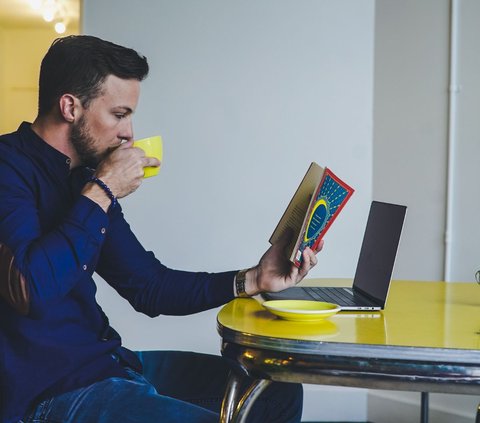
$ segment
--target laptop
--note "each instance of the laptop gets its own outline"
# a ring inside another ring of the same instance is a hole
[[[381,310],[385,307],[399,243],[407,208],[406,206],[377,201],[372,201],[352,287],[293,287],[277,293],[265,293],[261,295],[267,300],[314,300],[334,303],[340,305],[342,309],[347,311],[366,310]]]

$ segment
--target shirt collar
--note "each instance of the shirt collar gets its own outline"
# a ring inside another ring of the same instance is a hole
[[[71,159],[50,145],[34,132],[31,127],[31,123],[24,122],[18,127],[18,132],[22,141],[22,149],[24,149],[39,162],[64,174],[70,174],[70,167]]]

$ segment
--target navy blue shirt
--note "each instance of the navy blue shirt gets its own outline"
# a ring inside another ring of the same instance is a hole
[[[71,170],[69,158],[50,146],[32,131],[30,123],[23,123],[17,131],[0,137],[0,422],[16,422],[22,418],[33,401],[75,389],[109,377],[125,375],[123,368],[111,355],[117,353],[132,366],[136,366],[132,353],[121,346],[120,336],[110,327],[107,317],[95,300],[96,288],[92,275],[95,271],[137,310],[153,317],[160,314],[179,315],[194,313],[221,305],[233,298],[233,280],[235,272],[213,273],[194,273],[169,269],[143,248],[132,232],[119,205],[106,213],[94,202],[80,193],[93,170],[81,167]]]

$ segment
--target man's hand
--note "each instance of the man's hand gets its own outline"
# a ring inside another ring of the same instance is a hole
[[[259,264],[248,271],[246,275],[245,286],[245,292],[249,295],[254,295],[261,292],[277,292],[295,285],[301,281],[318,262],[316,255],[323,247],[323,240],[321,241],[317,250],[313,252],[310,248],[306,248],[303,252],[303,260],[299,269],[285,257],[285,249],[290,237],[284,236],[280,241],[271,246],[261,258]]]
[[[143,168],[149,166],[159,166],[160,162],[156,158],[150,157],[146,157],[144,151],[138,148],[132,148],[133,141],[128,141],[111,152],[99,165],[94,175],[106,183],[116,197],[121,198],[126,196],[135,191],[140,185],[143,180],[144,172]]]
[[[114,150],[103,160],[99,164],[95,172],[95,176],[104,182],[110,189],[115,197],[120,198],[124,197],[135,191],[139,187],[143,180],[144,172],[144,167],[151,166],[159,166],[160,162],[156,158],[150,157],[146,157],[144,151],[138,148],[132,148],[133,141],[128,141]],[[105,194],[101,188],[95,184],[89,184],[83,189],[82,194],[90,198],[101,206],[106,212],[110,204],[110,200]]]

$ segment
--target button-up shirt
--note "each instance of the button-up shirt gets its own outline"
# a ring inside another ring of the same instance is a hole
[[[235,272],[211,273],[186,272],[169,269],[158,261],[152,252],[147,252],[133,234],[118,204],[106,213],[94,202],[80,193],[93,171],[84,167],[70,169],[70,159],[37,136],[28,123],[23,123],[16,132],[0,137],[0,422],[17,422],[26,412],[32,401],[58,394],[110,377],[125,375],[123,368],[111,355],[115,353],[135,367],[133,354],[121,346],[120,336],[110,327],[107,317],[95,300],[96,286],[92,277],[95,271],[137,310],[153,317],[160,314],[181,315],[193,313],[221,305],[233,298],[233,280]]]

